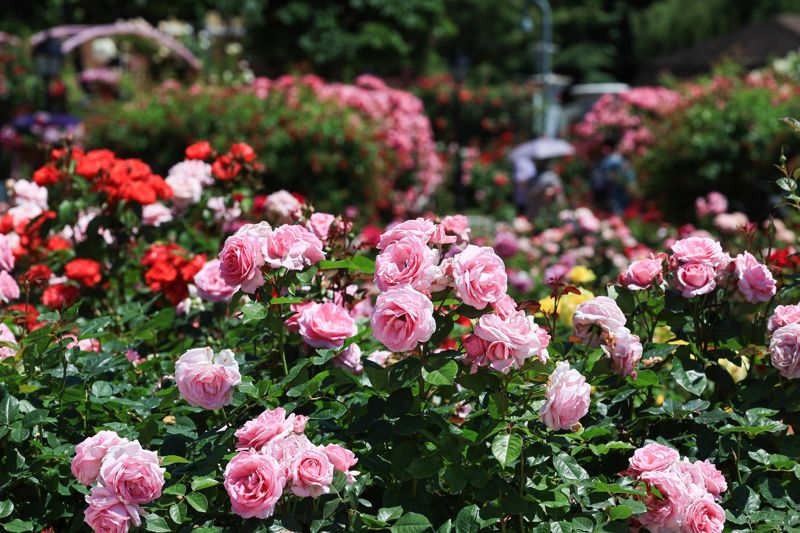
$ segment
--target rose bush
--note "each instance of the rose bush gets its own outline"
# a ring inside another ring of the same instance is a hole
[[[114,152],[62,147],[37,174],[42,191],[24,185],[0,221],[0,268],[20,291],[5,290],[0,331],[0,523],[6,531],[294,531],[622,531],[632,529],[681,532],[766,531],[799,527],[800,474],[797,406],[800,333],[793,234],[786,226],[746,227],[717,235],[706,230],[600,216],[584,208],[561,212],[559,223],[539,228],[522,218],[487,230],[461,216],[402,219],[386,228],[365,226],[342,213],[326,213],[286,190],[263,196],[256,187],[258,151],[239,143],[223,146],[201,143],[190,146],[185,157],[212,166],[183,165],[180,180],[163,179],[143,162],[117,158]],[[148,206],[160,206],[157,225]]]

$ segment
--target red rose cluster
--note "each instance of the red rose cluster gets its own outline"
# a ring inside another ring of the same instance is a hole
[[[186,250],[176,244],[154,244],[149,247],[141,261],[142,265],[149,268],[145,274],[145,280],[152,292],[161,292],[171,304],[176,305],[189,296],[188,285],[193,279],[196,273],[202,268],[206,261],[206,256],[202,254],[191,257]]]
[[[92,150],[85,153],[79,148],[54,150],[51,153],[51,161],[36,171],[33,176],[34,182],[41,186],[49,186],[64,180],[69,173],[69,169],[74,161],[74,173],[90,181],[94,190],[105,193],[109,202],[114,203],[124,200],[131,201],[144,205],[152,204],[161,199],[169,199],[172,195],[172,191],[161,176],[154,174],[148,165],[137,159],[120,159],[110,150]]]
[[[213,176],[222,181],[232,180],[241,174],[243,170],[251,172],[261,170],[262,166],[254,160],[258,157],[252,147],[245,143],[234,143],[226,154],[216,154],[207,141],[201,141],[188,146],[185,151],[186,158],[190,160],[214,160],[211,166]]]

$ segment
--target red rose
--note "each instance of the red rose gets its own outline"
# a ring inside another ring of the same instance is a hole
[[[48,186],[58,182],[60,177],[60,174],[56,168],[51,164],[47,164],[34,172],[33,177],[33,181],[40,186]]]
[[[173,281],[177,278],[178,272],[172,265],[167,262],[156,262],[145,274],[145,281],[152,290],[158,290],[162,284],[169,283]]]
[[[52,270],[46,265],[42,264],[38,264],[30,267],[20,278],[21,281],[33,285],[38,285],[46,283],[53,275]]]
[[[90,259],[74,259],[65,265],[65,274],[68,278],[76,281],[87,287],[93,287],[99,283],[102,279],[101,266],[98,262]]]
[[[23,303],[8,306],[8,311],[15,311],[21,314],[22,316],[15,318],[15,322],[20,326],[25,324],[30,331],[35,330],[45,324],[37,322],[39,314],[38,310],[30,304]]]
[[[80,294],[80,288],[70,285],[62,284],[50,285],[43,293],[42,298],[42,304],[52,309],[58,309],[68,307],[73,304]]]
[[[252,162],[256,158],[256,154],[251,146],[245,143],[237,143],[232,145],[229,152],[230,156],[238,160],[241,160],[245,162]]]
[[[58,236],[54,236],[47,239],[46,246],[49,251],[55,251],[67,249],[71,248],[70,242],[63,238]]]
[[[212,174],[219,179],[224,181],[235,178],[241,170],[241,164],[228,155],[219,156],[212,165]]]
[[[188,146],[185,151],[186,159],[193,160],[206,160],[210,158],[212,154],[212,149],[210,145],[207,141],[200,141]]]
[[[75,171],[78,175],[91,179],[96,177],[102,172],[108,172],[113,165],[116,159],[115,155],[112,151],[105,149],[93,150],[88,152],[82,157],[77,160]]]

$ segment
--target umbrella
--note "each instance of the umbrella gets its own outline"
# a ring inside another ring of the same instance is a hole
[[[542,137],[521,144],[513,149],[509,154],[509,159],[514,160],[524,158],[539,160],[570,156],[575,153],[574,147],[568,142],[561,139]]]

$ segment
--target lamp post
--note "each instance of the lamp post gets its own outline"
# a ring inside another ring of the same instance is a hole
[[[541,135],[547,135],[549,115],[553,97],[550,82],[552,71],[551,58],[553,50],[552,19],[552,10],[548,0],[528,0],[528,7],[535,6],[542,12],[542,27],[541,40],[538,47],[539,57],[539,68],[542,81],[542,95],[534,94],[532,99],[533,109],[540,108],[540,113],[533,116],[533,125],[534,133]]]
[[[61,49],[61,42],[49,35],[33,49],[33,53],[35,64],[38,72],[44,81],[44,87],[45,91],[44,100],[44,110],[49,111],[51,106],[50,89],[50,82],[60,74],[64,56]]]
[[[469,59],[461,50],[456,55],[453,67],[454,80],[453,127],[456,133],[456,141],[457,145],[455,155],[453,189],[455,200],[455,209],[460,212],[466,207],[466,194],[465,185],[463,182],[463,156],[462,152],[464,144],[466,144],[464,131],[461,125],[461,93],[469,65]]]

